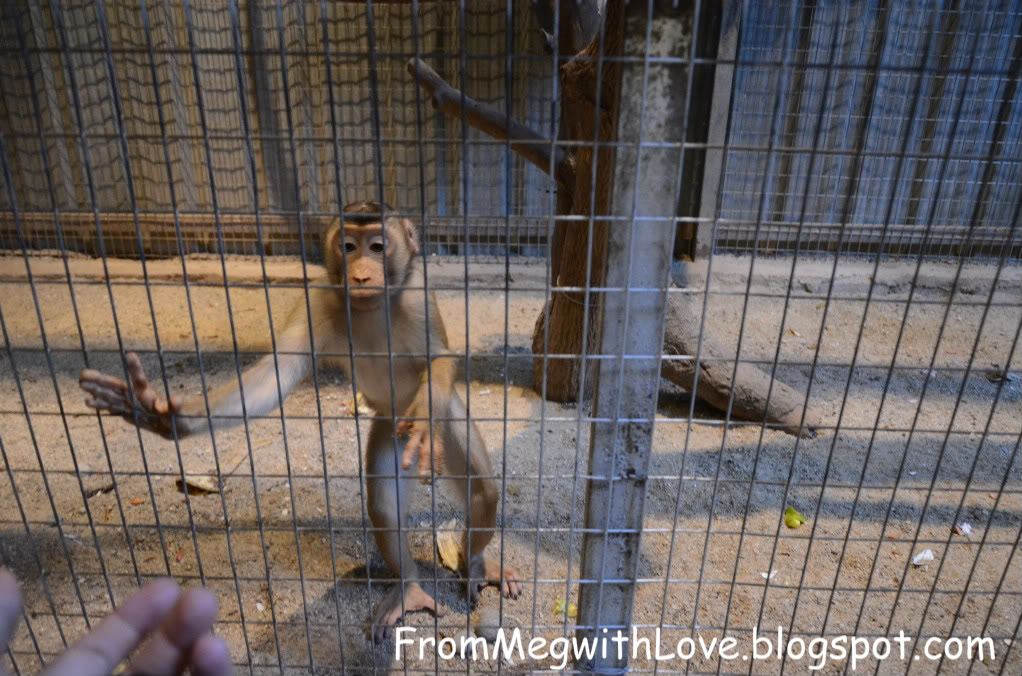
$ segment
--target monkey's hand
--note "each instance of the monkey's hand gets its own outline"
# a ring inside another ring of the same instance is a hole
[[[85,369],[80,373],[79,384],[90,396],[85,402],[89,407],[119,415],[128,421],[169,439],[174,438],[175,427],[179,437],[188,433],[184,420],[180,416],[183,410],[183,403],[180,397],[172,397],[168,400],[161,399],[148,380],[138,356],[133,353],[127,353],[125,361],[131,381],[131,389],[124,380],[104,374],[92,369]]]
[[[409,470],[418,455],[418,475],[423,483],[428,483],[433,474],[442,474],[444,466],[444,451],[441,432],[441,422],[437,421],[432,425],[433,431],[432,454],[430,441],[429,394],[425,389],[417,395],[415,400],[405,413],[407,419],[400,422],[398,426],[398,432],[409,437],[402,458],[402,469]],[[445,410],[439,397],[433,397],[433,411]]]

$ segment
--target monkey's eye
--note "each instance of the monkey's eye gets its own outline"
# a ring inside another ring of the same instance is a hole
[[[353,253],[357,250],[357,246],[353,240],[347,240],[344,244],[344,249],[346,253]]]
[[[369,246],[369,250],[374,253],[382,253],[384,250],[384,245],[382,237],[377,236],[370,239]]]

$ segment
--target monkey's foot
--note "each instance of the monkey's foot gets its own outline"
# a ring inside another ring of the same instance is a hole
[[[500,561],[496,559],[481,557],[476,557],[469,568],[468,596],[470,604],[474,606],[477,602],[482,589],[491,585],[499,588],[505,598],[517,599],[522,594],[522,586],[515,571],[505,564],[502,575]]]
[[[387,639],[392,629],[405,614],[422,610],[432,611],[437,617],[442,617],[445,611],[437,605],[432,596],[423,590],[418,583],[408,583],[404,585],[403,603],[402,599],[402,586],[398,583],[389,591],[374,613],[371,625],[372,638],[375,643],[380,643]]]

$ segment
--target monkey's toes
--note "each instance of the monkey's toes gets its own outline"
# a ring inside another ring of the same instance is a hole
[[[390,635],[392,629],[402,617],[402,609],[400,604],[384,612],[382,607],[378,609],[376,617],[373,620],[371,625],[372,641],[377,644],[384,642]],[[388,601],[385,599],[384,604]]]
[[[481,562],[481,566],[477,563],[471,570],[481,572],[481,577],[476,577],[475,573],[469,573],[470,580],[467,585],[467,596],[470,603],[473,607],[478,600],[481,590],[488,586],[497,587],[504,598],[517,599],[522,594],[523,588],[515,571],[508,567],[501,571],[499,561],[488,558]]]
[[[432,611],[437,617],[441,617],[445,614],[445,610],[436,604],[435,600],[416,583],[411,583],[404,589],[403,600],[400,585],[395,586],[385,597],[375,612],[371,627],[372,637],[375,643],[381,643],[388,638],[393,627],[399,622],[403,615],[413,612],[424,610]]]
[[[502,577],[499,568],[498,562],[494,561],[491,566],[488,561],[488,567],[493,573],[492,577],[494,586],[499,586],[503,598],[516,599],[521,595],[523,588],[515,571],[510,568],[505,566]]]
[[[512,572],[506,571],[502,586],[502,593],[505,598],[518,599],[522,593],[523,589],[521,584]]]
[[[468,583],[467,590],[467,599],[470,607],[473,608],[477,605],[481,594],[481,590],[488,584],[485,582],[473,582]]]
[[[393,625],[389,624],[383,625],[373,625],[372,630],[372,639],[375,644],[381,644],[389,637]]]

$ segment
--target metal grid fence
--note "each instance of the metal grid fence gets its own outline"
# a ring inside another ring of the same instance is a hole
[[[530,366],[569,357],[546,347],[531,352],[534,324],[555,294],[573,293],[544,265],[521,265],[513,258],[519,245],[548,250],[558,226],[549,180],[523,237],[510,198],[497,214],[472,212],[479,153],[498,147],[504,196],[513,195],[510,145],[472,140],[459,122],[449,137],[431,137],[426,100],[414,85],[401,84],[416,133],[402,140],[409,202],[396,205],[430,230],[443,217],[429,198],[441,157],[459,156],[460,246],[485,226],[491,261],[433,261],[442,240],[428,240],[421,261],[451,335],[450,351],[466,361],[457,385],[489,449],[502,496],[493,554],[520,573],[525,593],[515,601],[488,592],[470,609],[436,545],[456,529],[461,506],[430,489],[416,492],[405,529],[429,587],[451,612],[441,619],[414,613],[405,620],[424,634],[452,637],[497,621],[549,639],[624,625],[674,650],[680,639],[735,637],[748,657],[753,629],[804,639],[909,635],[908,659],[863,657],[855,673],[1019,673],[1022,613],[1022,394],[1019,384],[1022,280],[1015,256],[1022,199],[1010,144],[989,143],[979,171],[997,173],[1010,207],[1000,226],[979,226],[981,215],[1003,210],[983,188],[959,251],[994,236],[993,260],[932,261],[921,246],[906,260],[805,256],[805,250],[863,253],[846,226],[816,240],[806,210],[810,180],[788,183],[803,206],[794,222],[794,257],[762,256],[780,245],[770,229],[771,183],[791,139],[770,133],[758,172],[729,143],[682,141],[652,92],[661,75],[691,101],[698,66],[753,68],[789,82],[796,52],[788,40],[774,64],[702,57],[696,30],[717,7],[703,1],[676,13],[630,2],[622,77],[645,96],[620,104],[634,126],[618,123],[618,178],[630,176],[630,191],[616,192],[604,282],[583,287],[584,325],[602,328],[582,349],[598,394],[581,404],[547,402]],[[557,659],[468,661],[409,656],[397,661],[365,639],[364,624],[393,578],[372,542],[362,450],[372,422],[394,420],[360,408],[350,379],[316,368],[279,411],[230,429],[170,443],[84,408],[76,380],[83,366],[121,375],[125,351],[136,351],[169,393],[228,382],[273,348],[282,319],[317,291],[311,265],[268,257],[228,260],[232,219],[232,193],[260,226],[319,228],[307,172],[319,172],[321,204],[341,204],[350,192],[347,169],[367,166],[367,188],[386,198],[403,180],[387,168],[380,95],[348,90],[332,76],[343,59],[377,74],[413,55],[454,61],[473,55],[469,4],[266,3],[262,48],[245,42],[253,11],[230,2],[219,24],[207,21],[214,10],[188,3],[5,5],[3,99],[23,112],[1,116],[0,159],[11,257],[0,259],[2,353],[0,408],[0,560],[23,580],[28,606],[3,664],[17,674],[33,672],[151,577],[166,575],[212,588],[221,602],[217,632],[228,641],[239,673],[553,672]],[[793,437],[762,417],[740,422],[739,393],[697,398],[659,380],[670,362],[693,362],[698,375],[721,364],[734,381],[750,365],[789,385],[819,412],[816,439]],[[279,68],[281,181],[275,188],[252,119],[259,118],[259,93],[235,85],[252,56],[287,65],[303,53],[321,60],[328,119],[311,122],[324,153],[300,162],[302,114],[324,114],[288,96],[291,68]],[[730,249],[728,192],[752,195],[753,245],[737,259],[711,248],[707,259],[673,269],[681,287],[667,287],[679,190],[686,162],[725,153],[724,188],[706,191],[696,223],[720,249]],[[74,257],[74,250],[102,252],[111,215],[126,226],[124,254],[148,254],[141,185],[129,180],[148,161],[164,174],[163,260]],[[653,674],[807,673],[807,657],[726,660],[718,656],[656,661],[641,650],[629,667]],[[980,23],[1001,29],[1006,60],[983,66],[1017,82],[1022,41],[1017,4],[983,9]],[[556,86],[554,58],[516,54],[502,46],[500,102],[514,99],[517,69],[545,63],[547,86]],[[137,62],[136,104],[161,111],[148,132],[129,129],[121,57]],[[925,656],[924,639],[937,637],[942,648],[965,636],[990,637],[993,651],[982,659]],[[663,354],[677,327],[664,319],[667,305],[692,306],[692,353]],[[913,153],[904,134],[877,139],[895,185]],[[232,153],[220,153],[212,101],[234,96]],[[761,32],[756,2],[720,18],[721,31]],[[198,136],[177,136],[167,110],[183,104],[204,120]],[[791,3],[774,14],[785,37],[809,24],[806,3]],[[838,222],[853,223],[855,174],[835,189]],[[871,201],[884,239],[899,203],[893,190]],[[341,15],[365,42],[337,57],[334,24]],[[773,131],[795,87],[765,89]],[[359,139],[343,136],[342,99],[371,128]],[[500,7],[502,45],[512,44],[522,3]],[[204,200],[215,227],[188,220],[189,189]],[[931,43],[958,7],[941,5],[920,40]],[[844,159],[861,175],[869,149],[859,134]],[[92,246],[75,247],[65,227],[75,219],[92,230]],[[937,187],[955,158],[948,142],[937,161]],[[820,102],[802,101],[798,119],[825,117]],[[936,198],[929,199],[922,237],[934,237]],[[851,673],[853,660],[830,659],[823,673]],[[910,111],[920,109],[924,77],[909,88]],[[407,42],[390,54],[380,47],[389,30]],[[297,208],[274,208],[268,201],[290,190]],[[884,21],[897,25],[907,9],[883,5]],[[784,522],[788,506],[808,517],[797,529]],[[871,61],[865,73],[896,74],[898,67]],[[192,477],[213,477],[213,490],[187,488]],[[190,246],[188,227],[210,239],[206,249]],[[119,208],[102,201],[107,189],[123,191]],[[58,75],[67,83],[57,101],[48,79]],[[1017,136],[1012,116],[989,121]],[[464,65],[441,73],[470,83]],[[308,253],[300,236],[280,251]],[[53,259],[33,255],[32,247],[59,249]],[[593,259],[594,234],[576,255]],[[732,97],[733,119],[751,114]],[[830,59],[824,77],[844,70]],[[187,67],[160,71],[173,58]],[[912,563],[926,549],[934,561]],[[823,146],[814,133],[810,158]]]
[[[205,154],[207,144],[216,181],[215,208],[222,214],[226,251],[238,254],[301,254],[296,206],[312,221],[338,213],[331,166],[335,136],[348,196],[366,196],[376,192],[377,162],[384,181],[383,197],[396,208],[418,212],[423,203],[433,222],[426,241],[434,253],[465,253],[460,215],[482,216],[467,238],[480,255],[492,254],[505,211],[514,216],[513,253],[538,256],[544,230],[534,217],[546,214],[551,185],[543,172],[515,157],[507,167],[503,147],[473,129],[468,135],[468,154],[462,157],[460,128],[426,106],[416,107],[416,90],[404,70],[414,35],[410,3],[381,3],[373,8],[375,31],[368,31],[368,4],[356,2],[331,3],[322,30],[313,6],[303,2],[265,3],[241,3],[234,18],[227,5],[199,3],[190,7],[191,26],[186,26],[178,2],[152,2],[144,26],[138,2],[108,2],[102,23],[92,1],[61,3],[62,28],[46,3],[6,3],[0,33],[5,80],[0,112],[12,160],[11,171],[22,210],[32,212],[23,225],[31,247],[99,254],[90,223],[93,201],[102,214],[108,256],[176,256],[178,247],[173,210],[182,215],[180,230],[187,252],[217,253]],[[465,70],[478,100],[504,105],[504,53],[516,54],[510,110],[531,124],[550,128],[551,72],[544,60],[527,58],[537,51],[536,31],[527,25],[531,12],[524,2],[509,16],[499,3],[471,3],[465,10],[465,44],[461,46],[457,3],[422,2],[416,39],[442,75],[457,81],[459,49],[468,54]],[[0,220],[0,249],[19,247],[12,220]],[[91,166],[84,165],[73,109],[82,114]],[[52,209],[59,209],[66,234],[63,243],[56,240]],[[464,161],[471,162],[471,191],[462,198]],[[133,209],[143,214],[141,244],[134,238]],[[251,216],[257,207],[264,216],[262,243]],[[318,228],[312,228],[304,243],[316,251]],[[329,103],[326,84],[327,70],[338,96]],[[165,142],[172,171],[168,179],[164,155]],[[40,133],[45,143],[46,165],[39,152]],[[286,44],[283,58],[277,48],[277,36]],[[377,58],[369,68],[370,40]],[[130,195],[125,166],[131,167]],[[298,170],[297,188],[290,176]]]
[[[1022,19],[1022,9],[1017,2],[988,2],[898,7],[874,3],[805,4],[753,3],[721,55],[735,60],[731,114],[726,134],[728,170],[721,177],[721,218],[726,219],[715,239],[719,251],[791,251],[797,238],[804,251],[832,251],[842,230],[841,251],[911,255],[921,249],[938,256],[985,255],[996,258],[1010,228],[1022,170],[1022,115],[1015,47]],[[1006,241],[1017,257],[1021,246],[1017,236]]]

